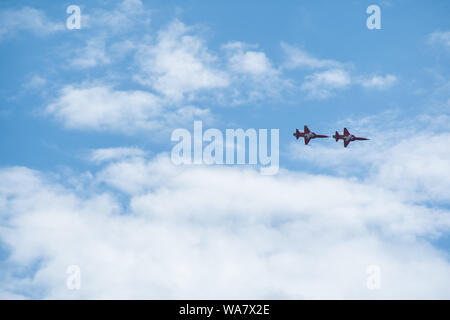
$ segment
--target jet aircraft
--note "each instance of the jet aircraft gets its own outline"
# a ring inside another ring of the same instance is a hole
[[[357,137],[352,134],[350,134],[346,127],[344,130],[343,135],[341,135],[336,131],[334,136],[333,134],[333,137],[336,141],[336,142],[341,139],[344,141],[344,147],[347,147],[348,145],[351,141],[362,140],[370,140],[367,138]]]
[[[308,127],[305,124],[304,128],[304,132],[300,132],[297,128],[296,130],[297,131],[292,134],[296,137],[297,141],[301,136],[302,138],[303,136],[305,145],[309,145],[308,144],[311,139],[320,138],[327,138],[330,136],[323,135],[319,135],[315,133],[310,131]]]

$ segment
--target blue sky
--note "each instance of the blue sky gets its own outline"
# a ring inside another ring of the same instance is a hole
[[[247,103],[243,108],[229,108],[220,105],[218,112],[224,123],[230,121],[244,127],[281,128],[281,142],[288,143],[292,128],[307,123],[314,128],[330,132],[335,131],[334,122],[349,117],[363,117],[389,110],[397,109],[403,118],[434,108],[428,105],[427,97],[415,94],[416,90],[432,90],[438,81],[435,73],[445,73],[449,58],[438,48],[432,48],[426,45],[430,34],[437,30],[446,30],[448,5],[445,1],[437,2],[432,6],[418,1],[413,5],[401,2],[392,2],[383,6],[382,30],[368,30],[364,24],[368,15],[364,12],[370,2],[359,1],[336,4],[329,2],[301,3],[287,2],[277,7],[269,3],[214,3],[209,6],[202,6],[194,1],[181,4],[165,2],[147,4],[149,8],[148,18],[152,19],[152,25],[142,30],[134,30],[120,35],[121,40],[131,36],[136,39],[145,35],[150,36],[176,18],[189,25],[196,25],[203,29],[208,46],[212,51],[220,51],[220,46],[227,42],[238,41],[256,45],[277,65],[282,64],[284,56],[280,43],[284,42],[301,48],[318,58],[335,60],[350,64],[355,73],[371,75],[393,74],[403,80],[388,90],[362,90],[358,87],[351,88],[330,99],[305,99],[301,93],[294,92],[282,101],[275,100]],[[49,36],[36,36],[29,31],[20,31],[13,37],[6,37],[2,42],[2,69],[7,76],[2,77],[2,126],[4,133],[1,141],[3,150],[8,150],[2,158],[2,165],[15,165],[20,164],[41,168],[50,168],[58,164],[73,163],[73,153],[77,149],[119,145],[123,142],[130,143],[153,149],[155,144],[149,145],[146,137],[127,139],[121,136],[90,133],[83,137],[83,132],[68,132],[47,118],[38,115],[39,111],[55,94],[56,86],[42,94],[39,90],[27,90],[23,84],[38,74],[59,82],[59,88],[65,84],[103,77],[109,72],[123,72],[129,65],[129,60],[90,69],[64,69],[64,60],[60,53],[70,47],[74,49],[85,45],[86,38],[96,34],[96,30],[83,29],[78,31],[67,31]],[[48,18],[56,23],[64,23],[67,15],[59,14],[69,5],[63,2],[45,4],[30,2],[22,4],[43,10]],[[286,77],[299,83],[305,75],[304,70],[288,70]],[[158,139],[158,151],[167,147],[167,135]],[[20,4],[3,2],[2,8],[21,8]],[[78,3],[88,15],[92,4]],[[140,88],[136,83],[120,83],[121,87]],[[96,7],[108,9],[115,6],[99,3]],[[217,108],[207,101],[207,108]]]
[[[450,177],[449,118],[450,3],[446,1],[285,1],[281,2],[241,1],[148,1],[128,0],[76,2],[54,1],[3,1],[0,5],[0,150],[0,224],[1,261],[0,297],[69,298],[137,297],[142,298],[238,297],[333,298],[449,298],[448,285],[427,277],[428,272],[444,277],[449,274]],[[232,166],[173,166],[167,156],[173,145],[169,136],[175,128],[193,129],[193,120],[204,120],[204,128],[278,128],[280,132],[280,173],[263,179],[253,168]],[[355,135],[371,137],[370,141],[352,143],[347,150],[332,140],[312,141],[308,147],[292,138],[292,132],[306,124],[315,132],[330,135],[347,127]],[[386,288],[373,292],[364,287],[365,263],[379,264],[386,273]],[[87,289],[75,292],[65,289],[65,266],[80,263]],[[81,6],[81,30],[66,29],[67,7],[72,4]],[[381,30],[368,30],[366,8],[373,3],[381,8]],[[327,263],[337,270],[345,283],[337,283],[323,275],[306,276]],[[117,265],[122,277],[114,286],[102,272],[102,263]],[[198,284],[201,272],[222,276],[209,289]],[[153,276],[145,275],[144,287],[133,289],[136,279],[128,275],[144,273],[142,265],[153,270]],[[275,275],[262,284],[244,277],[251,274]],[[77,245],[75,239],[82,238],[85,223],[93,228],[86,237],[90,242]],[[227,280],[247,283],[241,294],[226,284]],[[174,238],[187,243],[180,247],[170,241],[164,248],[157,245],[160,241]],[[333,257],[338,254],[360,264],[344,265]],[[197,253],[196,257],[174,258],[179,250]],[[134,239],[120,243],[113,237],[116,232]],[[294,261],[302,266],[300,272],[289,269],[287,265]],[[54,241],[67,244],[75,254],[54,245]],[[311,254],[306,247],[317,247],[321,254]],[[259,232],[271,245],[257,242]],[[144,249],[137,241],[157,243]],[[424,256],[416,259],[413,252],[422,250]],[[225,247],[223,257],[213,253]],[[249,241],[247,245],[238,245],[237,239]],[[412,278],[421,284],[411,289]],[[83,247],[92,245],[93,249],[85,254]],[[250,267],[261,263],[265,266],[255,270]],[[157,234],[145,238],[149,229]],[[337,247],[324,249],[331,242]],[[192,281],[182,280],[183,273]],[[295,290],[290,282],[300,284]]]

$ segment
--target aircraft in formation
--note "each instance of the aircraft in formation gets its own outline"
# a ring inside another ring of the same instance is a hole
[[[311,139],[320,138],[327,138],[330,136],[322,135],[318,135],[315,133],[310,131],[308,127],[305,124],[304,128],[304,132],[300,132],[297,128],[296,131],[294,134],[297,140],[301,137],[303,137],[305,145],[309,145],[308,144]]]
[[[344,148],[348,146],[350,142],[355,141],[369,140],[368,138],[358,137],[357,137],[349,132],[346,127],[345,129],[344,127],[343,134],[341,135],[336,131],[334,135],[332,137],[338,142],[339,140],[343,140],[344,144]],[[310,131],[308,127],[305,124],[304,128],[304,132],[300,132],[297,128],[293,135],[295,136],[297,140],[301,137],[303,136],[305,145],[309,145],[308,144],[311,139],[320,138],[327,138],[330,136],[323,135],[319,135],[315,133]]]
[[[346,127],[344,130],[343,135],[341,135],[336,131],[334,136],[333,134],[333,139],[334,137],[337,143],[340,139],[342,139],[344,143],[344,147],[347,147],[350,142],[360,140],[369,140],[368,138],[358,137],[357,137],[352,134],[350,134]]]

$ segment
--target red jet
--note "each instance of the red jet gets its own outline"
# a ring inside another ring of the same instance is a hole
[[[322,135],[318,135],[313,132],[312,133],[306,125],[304,127],[304,132],[300,132],[297,128],[296,131],[293,135],[295,136],[297,140],[301,137],[305,137],[304,138],[305,145],[309,145],[308,144],[311,139],[320,138],[327,138],[330,136]]]
[[[334,136],[333,134],[333,138],[335,138],[336,142],[340,139],[342,139],[344,142],[344,147],[347,147],[348,145],[351,141],[360,140],[371,140],[367,138],[357,137],[352,134],[351,135],[347,129],[348,128],[344,128],[344,133],[345,134],[341,135],[336,131]]]

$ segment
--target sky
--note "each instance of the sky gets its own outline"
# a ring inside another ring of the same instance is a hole
[[[448,1],[264,1],[77,1],[29,1],[1,1],[0,13],[0,299],[10,299],[450,299],[450,30]],[[193,132],[194,121],[202,121],[204,129],[279,129],[279,171],[274,175],[261,175],[257,167],[249,165],[175,165],[171,159],[171,133],[179,127]],[[331,139],[312,140],[307,146],[291,134],[305,125],[318,134],[331,135],[344,129],[371,140],[352,142],[347,148]],[[366,8],[373,4],[380,6],[381,29],[368,29]],[[69,5],[78,5],[81,11],[81,29],[68,29]],[[79,288],[70,287],[71,266],[77,266]],[[374,267],[377,286],[372,285]]]

